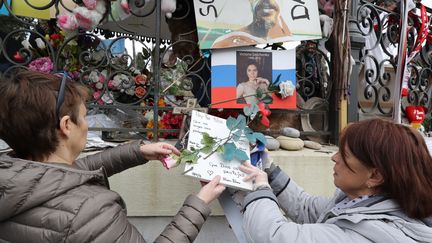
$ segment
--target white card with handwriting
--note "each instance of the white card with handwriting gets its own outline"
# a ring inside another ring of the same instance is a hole
[[[185,170],[185,175],[197,178],[204,181],[209,181],[217,175],[221,175],[221,184],[229,187],[246,190],[252,190],[252,183],[249,181],[244,183],[243,179],[247,175],[238,169],[242,161],[235,159],[228,161],[224,160],[221,154],[216,152],[209,156],[201,152],[197,164],[186,163]],[[212,137],[218,140],[224,141],[228,138],[230,131],[227,126],[225,119],[199,112],[194,110],[192,113],[189,131],[189,135],[187,149],[195,148],[198,149],[203,147],[201,141],[203,137],[203,133],[207,133]],[[249,147],[249,143],[246,138],[242,138],[237,142],[235,142],[238,148],[244,151],[249,156],[250,152]]]

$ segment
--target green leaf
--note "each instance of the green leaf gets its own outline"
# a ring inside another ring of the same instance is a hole
[[[237,148],[236,147],[234,143],[226,143],[225,145],[224,143],[224,148],[223,159],[227,161],[231,161],[234,157],[234,153],[235,153]]]
[[[219,145],[216,151],[218,153],[223,154],[224,152],[224,148],[221,144],[220,147]]]
[[[256,114],[259,110],[259,108],[257,104],[255,103],[253,104],[252,104],[251,108],[251,112],[252,114]]]
[[[197,163],[198,159],[199,159],[198,152],[199,151],[190,151],[186,149],[182,151],[180,157],[180,163],[193,163],[193,164]]]
[[[215,139],[208,134],[209,133],[204,132],[203,135],[202,140],[201,138],[201,143],[206,146],[211,146],[211,147],[216,143]]]
[[[261,88],[257,88],[256,91],[256,96],[258,99],[264,95],[264,93],[262,89]]]
[[[267,95],[265,96],[259,100],[266,104],[271,104],[273,102],[273,98],[271,96]]]
[[[248,160],[249,160],[249,156],[242,150],[238,149],[236,149],[234,153],[234,157],[241,161]]]
[[[250,143],[255,144],[256,140],[253,134],[253,132],[250,128],[246,127],[243,131],[243,132]]]
[[[233,134],[232,140],[233,139],[234,141],[238,141],[240,139],[243,132],[243,130],[236,130]]]
[[[234,128],[243,130],[246,126],[246,120],[245,116],[241,115],[240,114],[237,118],[237,126]]]
[[[281,75],[280,73],[276,78],[274,82],[271,82],[276,85],[279,83],[279,82]]]
[[[206,154],[208,154],[212,152],[213,150],[213,146],[204,146],[204,147],[200,149],[200,151]]]
[[[238,123],[237,119],[234,118],[230,116],[226,121],[226,124],[229,130],[233,130],[237,125],[237,121]]]
[[[249,117],[252,113],[252,106],[244,106],[243,109],[243,113],[247,116]]]
[[[259,141],[265,145],[267,144],[267,140],[263,134],[262,133],[254,132],[253,135],[255,138],[255,139]]]

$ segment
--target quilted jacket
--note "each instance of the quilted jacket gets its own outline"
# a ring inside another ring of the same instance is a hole
[[[15,158],[5,154],[0,156],[0,242],[136,242],[145,242],[144,238],[128,220],[124,201],[116,192],[109,190],[107,177],[124,170],[147,162],[139,150],[139,142],[118,146],[118,147],[78,160],[72,165],[36,162]],[[189,195],[179,212],[156,240],[156,242],[192,242],[195,238],[210,212],[209,207],[201,200],[193,195]]]

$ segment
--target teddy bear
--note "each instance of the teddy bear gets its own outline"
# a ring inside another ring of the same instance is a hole
[[[64,14],[57,17],[57,23],[60,28],[66,31],[74,31],[79,28],[86,30],[90,30],[96,27],[101,21],[106,13],[107,9],[107,1],[103,0],[82,0],[83,6],[76,7],[71,13]],[[127,0],[125,0],[127,4]]]

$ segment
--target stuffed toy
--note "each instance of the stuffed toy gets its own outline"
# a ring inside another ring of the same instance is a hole
[[[58,26],[62,29],[66,31],[74,31],[79,28],[86,30],[90,30],[96,27],[101,21],[106,13],[107,9],[107,2],[104,0],[83,0],[82,2],[84,6],[77,7],[70,13],[58,16]]]
[[[165,15],[167,18],[171,18],[172,17],[172,13],[175,12],[176,8],[176,0],[162,0],[161,5],[161,11],[165,13]]]

